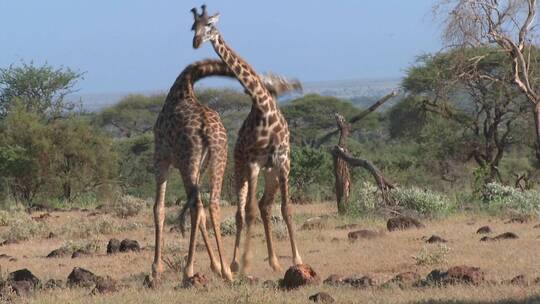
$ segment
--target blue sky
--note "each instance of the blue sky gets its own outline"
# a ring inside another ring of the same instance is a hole
[[[205,0],[210,12],[220,11],[221,17],[218,26],[226,41],[259,72],[271,71],[309,81],[352,79],[393,78],[401,76],[419,54],[438,51],[441,47],[438,28],[430,13],[433,0],[342,1],[302,0],[289,1],[283,0],[261,1],[238,0],[230,1]],[[178,74],[190,62],[209,57],[216,57],[210,45],[194,51],[191,46],[193,34],[190,30],[193,21],[190,9],[203,3],[202,1],[183,0],[115,0],[78,0],[0,0],[0,35],[1,39],[0,68],[21,61],[47,62],[55,66],[63,65],[86,72],[85,79],[78,84],[82,93],[96,93],[159,90],[168,89]]]

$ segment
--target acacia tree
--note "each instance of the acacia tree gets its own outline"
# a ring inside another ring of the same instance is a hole
[[[422,110],[432,113],[457,124],[460,128],[461,138],[459,146],[454,149],[466,160],[473,158],[482,170],[483,182],[489,182],[500,178],[499,165],[505,153],[510,146],[520,140],[520,130],[526,123],[525,117],[529,110],[523,97],[509,80],[512,76],[512,68],[508,58],[501,53],[499,48],[466,48],[419,58],[420,64],[410,69],[403,83],[404,88],[411,94],[423,96]]]
[[[540,89],[538,79],[538,53],[534,39],[535,29],[533,25],[536,19],[537,5],[537,0],[440,0],[435,7],[436,13],[444,16],[444,28],[443,37],[451,47],[467,47],[490,46],[497,45],[511,61],[512,67],[512,77],[503,81],[516,85],[530,103],[535,123],[536,143],[535,152],[536,158],[540,163]],[[493,79],[499,79],[495,75]]]
[[[77,72],[68,68],[55,68],[47,64],[41,66],[37,66],[32,63],[23,63],[19,65],[11,65],[7,68],[0,68],[0,118],[5,117],[10,110],[17,103],[23,104],[26,112],[32,112],[54,118],[63,112],[75,109],[75,103],[65,100],[66,96],[76,91],[75,86],[78,80],[82,78],[83,73]]]

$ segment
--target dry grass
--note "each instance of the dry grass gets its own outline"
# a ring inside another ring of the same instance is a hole
[[[207,290],[186,290],[173,288],[180,283],[180,275],[169,270],[164,276],[164,286],[158,291],[142,289],[143,276],[149,273],[153,255],[153,227],[151,209],[146,207],[140,214],[128,219],[117,219],[104,214],[90,217],[84,212],[54,212],[46,222],[46,227],[52,231],[61,231],[64,226],[79,223],[114,221],[114,227],[132,227],[130,231],[121,229],[94,233],[91,238],[101,240],[101,252],[94,257],[46,259],[46,255],[52,250],[62,246],[77,233],[51,239],[39,238],[17,244],[0,247],[0,254],[5,254],[18,258],[14,263],[0,258],[0,266],[3,273],[26,267],[43,280],[52,278],[64,280],[75,266],[86,268],[100,275],[109,275],[119,280],[125,287],[120,292],[108,295],[88,296],[89,291],[83,289],[43,291],[24,301],[34,303],[179,303],[246,303],[307,303],[308,296],[318,291],[326,291],[335,297],[339,303],[469,303],[474,300],[480,303],[508,303],[503,299],[513,299],[520,303],[539,303],[540,286],[521,287],[504,285],[472,287],[463,286],[427,289],[377,289],[361,290],[344,287],[313,286],[290,292],[276,291],[257,286],[238,285],[229,286],[212,276],[208,266],[208,260],[205,251],[197,252],[196,269],[212,278],[211,287]],[[462,215],[426,223],[425,229],[383,233],[381,237],[369,240],[360,240],[352,243],[347,240],[347,230],[338,230],[335,226],[351,222],[360,224],[362,228],[385,231],[385,222],[381,219],[357,219],[337,218],[333,204],[317,204],[313,205],[295,206],[295,220],[297,224],[312,216],[331,215],[323,230],[298,230],[298,240],[304,262],[311,264],[323,279],[332,274],[348,275],[359,274],[372,276],[379,284],[385,282],[400,272],[414,271],[424,276],[435,268],[446,268],[457,265],[477,266],[486,271],[487,279],[499,281],[509,279],[519,274],[523,274],[532,279],[540,276],[540,263],[537,258],[540,247],[540,229],[534,229],[535,222],[524,224],[505,224],[503,219],[483,216]],[[257,225],[254,243],[254,256],[253,275],[263,280],[281,278],[284,273],[272,273],[266,261],[266,249],[261,225]],[[436,250],[437,245],[425,244],[423,237],[427,237],[436,234],[448,240],[446,246],[450,249],[444,258],[432,265],[417,264],[414,258],[425,248]],[[139,253],[124,253],[108,256],[103,252],[108,240],[113,237],[119,239],[128,238],[138,240],[145,249]],[[166,226],[166,256],[172,260],[186,254],[188,240],[171,231]],[[474,233],[482,225],[490,225],[495,234],[510,231],[518,234],[520,239],[495,242],[478,242],[481,236]],[[275,242],[282,265],[286,269],[291,263],[289,241],[285,239]],[[232,253],[233,236],[224,238],[229,261]],[[221,218],[234,215],[234,207],[224,207]],[[176,213],[175,208],[168,208],[167,213]],[[0,227],[0,233],[6,231],[9,227]]]

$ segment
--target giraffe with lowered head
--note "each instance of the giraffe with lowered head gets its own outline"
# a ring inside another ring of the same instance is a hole
[[[255,212],[257,181],[260,170],[264,170],[265,185],[264,194],[258,204],[264,227],[270,267],[275,271],[280,271],[281,267],[275,253],[272,238],[270,216],[275,194],[279,188],[281,192],[281,212],[287,227],[292,251],[292,259],[294,264],[301,264],[302,260],[297,247],[289,202],[288,178],[290,169],[290,153],[289,132],[287,123],[277,105],[275,95],[264,86],[264,82],[249,64],[235,53],[225,42],[215,25],[219,18],[219,14],[208,16],[204,4],[200,15],[196,8],[192,9],[195,21],[192,28],[195,32],[193,42],[194,49],[199,48],[203,42],[210,41],[217,54],[230,68],[252,99],[252,109],[240,129],[234,152],[236,191],[239,199],[236,220],[237,229],[233,260],[231,266],[233,271],[239,271],[238,257],[241,234],[245,218],[247,230],[242,259],[242,273],[246,274],[249,270],[251,257],[250,250],[252,228],[256,216]]]

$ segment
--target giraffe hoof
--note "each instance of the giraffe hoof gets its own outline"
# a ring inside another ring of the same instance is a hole
[[[238,263],[236,262],[232,262],[230,268],[233,273],[238,273],[240,269],[240,267]]]
[[[147,275],[144,280],[143,282],[143,286],[147,288],[156,289],[158,289],[160,284],[160,279],[154,277],[153,279],[151,276]]]

